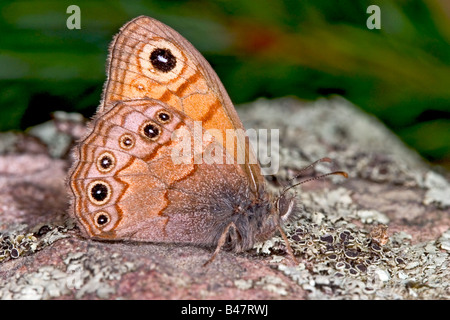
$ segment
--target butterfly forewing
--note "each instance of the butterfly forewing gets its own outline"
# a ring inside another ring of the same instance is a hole
[[[233,136],[234,142],[226,144],[227,131],[245,130],[231,101],[219,78],[207,61],[189,42],[176,31],[162,23],[149,17],[141,16],[127,23],[116,37],[110,49],[108,77],[104,92],[104,98],[99,110],[104,111],[114,101],[141,98],[152,98],[164,102],[180,111],[195,121],[199,121],[205,130],[214,129],[211,133],[218,143],[222,143],[230,155],[234,155],[235,163],[240,159],[246,159],[239,163],[243,168],[246,176],[254,190],[259,190],[264,181],[255,156],[246,138],[238,134]]]

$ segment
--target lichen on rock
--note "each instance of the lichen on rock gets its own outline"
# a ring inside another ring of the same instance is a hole
[[[450,210],[448,194],[449,183],[445,172],[433,170],[380,123],[342,98],[322,99],[312,102],[301,102],[292,98],[272,100],[261,99],[239,110],[246,128],[279,129],[280,144],[279,171],[275,176],[267,177],[267,189],[277,195],[300,173],[304,173],[295,182],[335,170],[343,170],[349,174],[349,179],[333,176],[303,184],[291,190],[298,200],[297,218],[284,227],[299,264],[295,265],[288,257],[283,240],[278,235],[241,254],[222,251],[208,267],[202,268],[203,263],[211,256],[213,248],[169,244],[100,242],[82,238],[74,223],[67,216],[68,200],[64,183],[71,160],[61,156],[67,148],[67,139],[48,139],[65,142],[65,146],[50,146],[27,135],[6,134],[0,141],[0,299],[50,299],[61,298],[84,299],[410,299],[449,299],[450,285]],[[301,168],[322,157],[332,157],[333,163],[320,163],[313,171],[301,172]],[[79,134],[82,126],[68,124],[67,128]],[[46,133],[57,134],[49,122],[44,128]]]

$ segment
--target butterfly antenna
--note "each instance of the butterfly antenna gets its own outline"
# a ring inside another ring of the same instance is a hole
[[[325,174],[312,178],[307,179],[300,182],[292,185],[285,188],[279,197],[283,196],[287,191],[299,185],[312,181],[324,178],[325,177],[332,175],[340,175],[346,178],[348,178],[348,174],[346,172],[342,171],[336,171]],[[292,181],[299,177],[301,173],[313,167],[319,163],[320,162],[332,162],[331,158],[325,157],[315,161],[309,165],[301,169],[297,175],[289,180],[290,183]]]
[[[297,175],[287,181],[290,182],[291,182],[299,177],[301,174],[302,173],[309,169],[314,167],[320,162],[332,162],[332,160],[330,158],[326,157],[319,159],[306,166],[306,167],[301,168]]]

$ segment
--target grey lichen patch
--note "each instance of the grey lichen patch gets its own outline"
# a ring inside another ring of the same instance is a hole
[[[285,229],[293,249],[300,261],[299,265],[294,267],[290,264],[279,263],[280,259],[276,261],[279,269],[305,289],[309,299],[448,299],[450,295],[450,284],[449,255],[446,250],[449,246],[448,236],[445,232],[439,239],[411,245],[412,236],[402,230],[389,235],[389,240],[385,242],[374,238],[370,231],[377,225],[388,226],[391,218],[395,219],[391,211],[389,216],[379,208],[394,208],[389,205],[363,209],[352,200],[352,195],[358,191],[338,187],[333,190],[321,190],[313,192],[299,192],[298,201],[303,207],[300,218]],[[360,159],[350,157],[340,163],[356,178],[410,188],[415,188],[416,192],[422,188],[427,188],[424,204],[445,208],[448,200],[448,184],[442,177],[418,167],[411,166],[392,156],[382,157],[374,154],[365,153]],[[255,246],[257,252],[277,254],[284,245],[281,237],[276,237]],[[286,171],[281,179],[288,179],[290,173]],[[292,168],[301,168],[301,165],[291,163]],[[318,173],[327,173],[322,168],[318,167]],[[334,183],[340,183],[338,176]],[[397,197],[388,203],[395,203]]]
[[[75,292],[75,298],[79,299],[80,298],[87,294],[95,294],[98,298],[106,299],[110,297],[110,295],[115,293],[115,288],[108,283],[108,281],[115,280],[120,280],[123,274],[136,270],[133,262],[124,262],[119,254],[113,254],[107,257],[103,256],[97,258],[95,254],[89,254],[89,251],[85,254],[76,253],[68,255],[64,262],[67,266],[67,272],[71,275],[73,280],[74,280],[72,288]]]
[[[316,101],[304,102],[291,98],[278,99],[274,101],[261,99],[246,107],[241,115],[246,128],[252,128],[259,127],[280,129],[280,160],[281,176],[286,168],[299,169],[313,161],[325,156],[335,159],[340,170],[347,171],[350,176],[377,182],[387,182],[407,186],[416,186],[423,175],[423,162],[415,152],[405,147],[403,143],[378,120],[365,114],[350,102],[340,97],[335,97],[331,99],[320,99]]]
[[[23,225],[17,226],[12,226],[7,230],[0,234],[0,263],[4,262],[11,259],[15,259],[37,252],[59,240],[69,237],[68,231],[74,228],[73,220],[66,220],[63,224],[59,225],[45,224],[36,226],[30,229]]]
[[[376,210],[370,209],[372,210],[357,210],[356,212],[356,216],[360,217],[361,222],[370,224],[374,222],[378,222],[382,224],[386,224],[389,222],[389,218],[384,214]]]
[[[29,135],[17,132],[0,132],[0,155],[13,154],[20,154],[26,152],[32,154],[47,154],[47,148],[44,143],[37,138]]]
[[[450,229],[448,229],[448,230],[444,232],[437,242],[440,249],[445,250],[450,253]]]
[[[272,253],[272,249],[276,246],[278,246],[281,242],[281,238],[277,237],[273,237],[273,238],[267,240],[263,242],[256,243],[254,246],[254,250],[255,248],[258,254],[259,253],[266,254],[267,255]]]
[[[54,266],[42,266],[36,271],[23,274],[18,274],[11,278],[4,279],[0,286],[0,299],[51,299],[66,295],[72,295],[76,298],[81,298],[88,294],[93,294],[100,298],[106,299],[115,293],[115,289],[109,282],[115,280],[119,280],[123,274],[134,270],[134,264],[122,260],[119,254],[107,255],[96,255],[88,250],[87,253],[78,252],[69,254],[63,261],[65,269],[59,269]],[[30,255],[42,250],[59,240],[70,237],[69,230],[74,229],[73,220],[66,220],[62,225],[42,224],[30,229],[26,232],[27,228],[20,226],[12,228],[0,235],[0,263]]]
[[[409,236],[403,232],[393,234],[386,245],[382,246],[372,239],[369,231],[359,227],[342,219],[332,221],[326,216],[322,218],[321,225],[313,223],[311,214],[306,213],[302,218],[286,228],[290,243],[300,262],[296,267],[289,264],[277,264],[279,269],[302,287],[307,293],[307,297],[311,299],[403,299],[408,298],[431,299],[448,299],[450,295],[450,282],[449,253],[440,251],[440,241],[432,241],[421,243],[411,246]],[[281,236],[270,240],[272,244],[276,244],[271,250],[277,250],[282,242]],[[265,251],[270,250],[266,246]]]
[[[0,299],[4,300],[8,299],[17,300],[25,300],[50,299],[71,293],[69,287],[70,278],[68,274],[52,266],[43,266],[38,271],[21,275],[17,274],[13,279],[8,279],[8,281],[0,284]]]
[[[248,280],[240,279],[235,280],[234,283],[236,287],[242,290],[255,289],[260,289],[268,291],[276,294],[280,296],[285,296],[289,293],[287,291],[288,285],[281,279],[279,277],[267,275],[257,280],[253,280],[249,279]]]
[[[253,287],[253,280],[250,279],[246,280],[242,279],[238,279],[234,281],[234,285],[239,289],[243,290],[247,290]]]
[[[410,164],[396,154],[386,154],[375,152],[363,152],[359,150],[352,150],[352,148],[347,149],[337,157],[343,157],[342,170],[348,170],[350,177],[356,177],[379,183],[389,183],[397,185],[402,185],[406,187],[415,187],[419,185],[422,179],[423,171],[415,166]]]
[[[122,275],[135,269],[134,264],[129,262],[124,262],[119,255],[113,255],[96,259],[88,253],[71,253],[64,260],[65,270],[61,270],[53,266],[42,266],[35,272],[19,274],[0,283],[0,299],[51,299],[66,295],[72,295],[77,299],[81,298],[87,294],[94,294],[99,298],[106,299],[116,292],[115,287],[109,283],[113,280],[120,280]]]
[[[81,133],[74,134],[70,131],[80,131],[80,127],[84,124],[82,115],[77,113],[67,113],[62,111],[53,112],[53,120],[32,127],[26,132],[30,135],[36,137],[46,145],[49,153],[52,157],[59,158],[64,157],[67,153],[71,145],[73,138],[78,138],[83,134]]]
[[[288,286],[283,280],[278,277],[274,276],[267,276],[263,277],[259,280],[255,282],[255,287],[260,287],[261,289],[269,291],[281,296],[283,296],[287,295],[287,290]]]
[[[31,233],[26,234],[14,234],[6,235],[0,234],[0,262],[5,261],[11,259],[15,259],[20,257],[20,256],[30,252],[34,252],[37,250],[38,244],[37,238]]]
[[[17,142],[19,139],[19,135],[12,132],[3,132],[1,133],[0,134],[0,154],[5,154],[13,152],[16,150],[16,146]]]
[[[346,216],[355,212],[357,207],[353,202],[350,191],[344,188],[338,188],[334,190],[330,190],[324,189],[317,192],[301,193],[299,197],[300,197],[300,203],[314,211],[318,211],[314,209],[320,209],[321,211],[332,212],[334,213],[336,219],[341,217]]]
[[[324,189],[316,192],[300,193],[298,202],[308,209],[310,213],[311,222],[319,225],[326,220],[328,220],[332,223],[336,223],[340,220],[352,221],[350,220],[358,220],[365,224],[386,224],[390,221],[386,214],[374,209],[359,209],[357,204],[353,202],[351,197],[352,191],[342,187],[338,187],[337,189],[331,190]]]
[[[450,206],[450,183],[442,176],[430,170],[425,176],[424,182],[423,184],[426,189],[428,189],[424,197],[423,202],[426,205],[434,204],[443,209]]]

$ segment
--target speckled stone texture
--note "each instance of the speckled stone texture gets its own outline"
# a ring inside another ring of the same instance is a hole
[[[189,246],[117,242],[99,242],[81,238],[78,230],[67,214],[68,202],[64,181],[71,162],[66,157],[70,138],[52,129],[56,124],[51,122],[34,128],[29,135],[6,133],[0,135],[0,299],[332,299],[450,299],[449,253],[450,249],[450,192],[449,173],[439,168],[432,168],[406,147],[381,124],[339,97],[307,103],[290,98],[269,101],[262,99],[238,109],[246,128],[280,129],[280,169],[276,176],[268,176],[268,188],[277,193],[308,163],[325,156],[333,158],[333,164],[321,164],[316,167],[315,174],[325,173],[331,170],[345,170],[350,175],[348,179],[334,176],[304,184],[294,189],[299,203],[299,217],[285,228],[299,262],[297,266],[287,257],[282,239],[277,236],[242,254],[223,252],[206,268],[201,265],[212,255],[212,249]],[[383,245],[378,230],[384,230],[387,225],[388,242]]]

